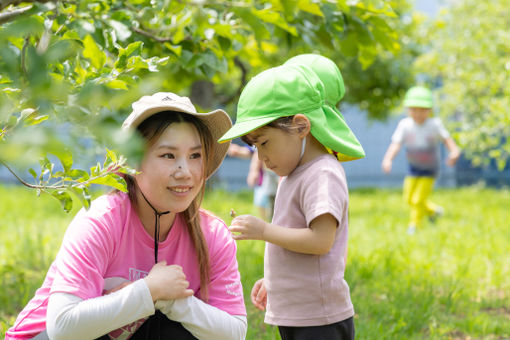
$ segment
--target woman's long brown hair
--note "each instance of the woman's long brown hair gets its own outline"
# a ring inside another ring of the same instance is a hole
[[[161,135],[166,128],[174,123],[186,122],[194,125],[198,132],[202,143],[203,171],[203,179],[201,189],[199,193],[191,203],[189,207],[182,213],[189,233],[191,237],[196,253],[200,274],[200,296],[202,300],[208,301],[208,285],[210,277],[210,265],[208,248],[201,227],[199,210],[204,196],[206,175],[211,162],[213,141],[211,133],[205,124],[199,119],[192,115],[179,112],[169,111],[163,111],[152,116],[144,121],[138,126],[137,130],[145,140],[148,145]],[[138,188],[133,177],[128,175],[125,175],[130,200],[132,204],[136,206],[136,195]]]

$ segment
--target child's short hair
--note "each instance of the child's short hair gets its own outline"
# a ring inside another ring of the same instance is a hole
[[[276,128],[290,133],[297,129],[292,123],[294,115],[292,116],[288,116],[279,118],[275,120],[260,128],[260,129],[265,128],[271,127],[272,128]],[[249,137],[249,134],[241,136],[241,140],[247,144],[251,146],[257,141]]]

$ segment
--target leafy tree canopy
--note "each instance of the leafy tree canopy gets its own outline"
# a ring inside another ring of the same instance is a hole
[[[411,82],[410,60],[415,54],[414,46],[402,42],[401,38],[413,30],[413,20],[401,20],[410,10],[405,0],[356,1],[348,0],[237,0],[232,1],[198,0],[124,0],[36,1],[0,0],[0,154],[0,162],[4,165],[15,164],[21,168],[31,166],[35,160],[40,160],[40,170],[28,169],[34,180],[23,182],[41,192],[47,192],[59,200],[66,211],[71,210],[73,194],[86,207],[91,203],[88,188],[91,184],[103,184],[125,191],[125,184],[118,172],[132,172],[125,159],[136,160],[139,143],[119,131],[120,122],[129,112],[130,104],[142,95],[160,91],[171,91],[191,96],[194,103],[202,109],[221,106],[232,112],[237,97],[249,77],[265,68],[279,64],[296,53],[319,52],[334,59],[342,69],[347,87],[347,100],[362,106],[371,117],[384,118]],[[106,159],[87,170],[79,169],[85,160],[96,159],[99,153]]]
[[[486,164],[491,161],[495,161],[499,169],[503,169],[507,163],[510,156],[510,116],[509,112],[510,98],[509,76],[510,72],[510,46],[509,42],[510,22],[510,8],[505,0],[487,1],[465,0],[455,2],[441,14],[425,32],[429,47],[427,52],[416,61],[417,70],[429,76],[431,84],[439,84],[437,105],[440,113],[454,129],[456,138],[468,157],[472,159],[475,165]]]

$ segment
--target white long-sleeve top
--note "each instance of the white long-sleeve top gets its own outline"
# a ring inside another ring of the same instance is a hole
[[[55,293],[50,296],[47,315],[47,334],[52,339],[94,339],[140,319],[146,318],[155,313],[155,309],[159,309],[172,320],[179,322],[198,339],[219,340],[240,340],[245,339],[247,328],[246,316],[233,316],[217,308],[207,304],[195,297],[191,297],[168,301],[159,301],[154,305],[150,292],[144,280],[138,280],[133,283],[111,294],[91,299],[84,300],[74,295],[66,293]]]

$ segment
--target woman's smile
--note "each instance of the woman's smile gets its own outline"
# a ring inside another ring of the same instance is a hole
[[[192,190],[193,187],[191,186],[171,186],[167,188],[171,191],[171,192],[180,195],[178,196],[184,195],[188,193]]]

